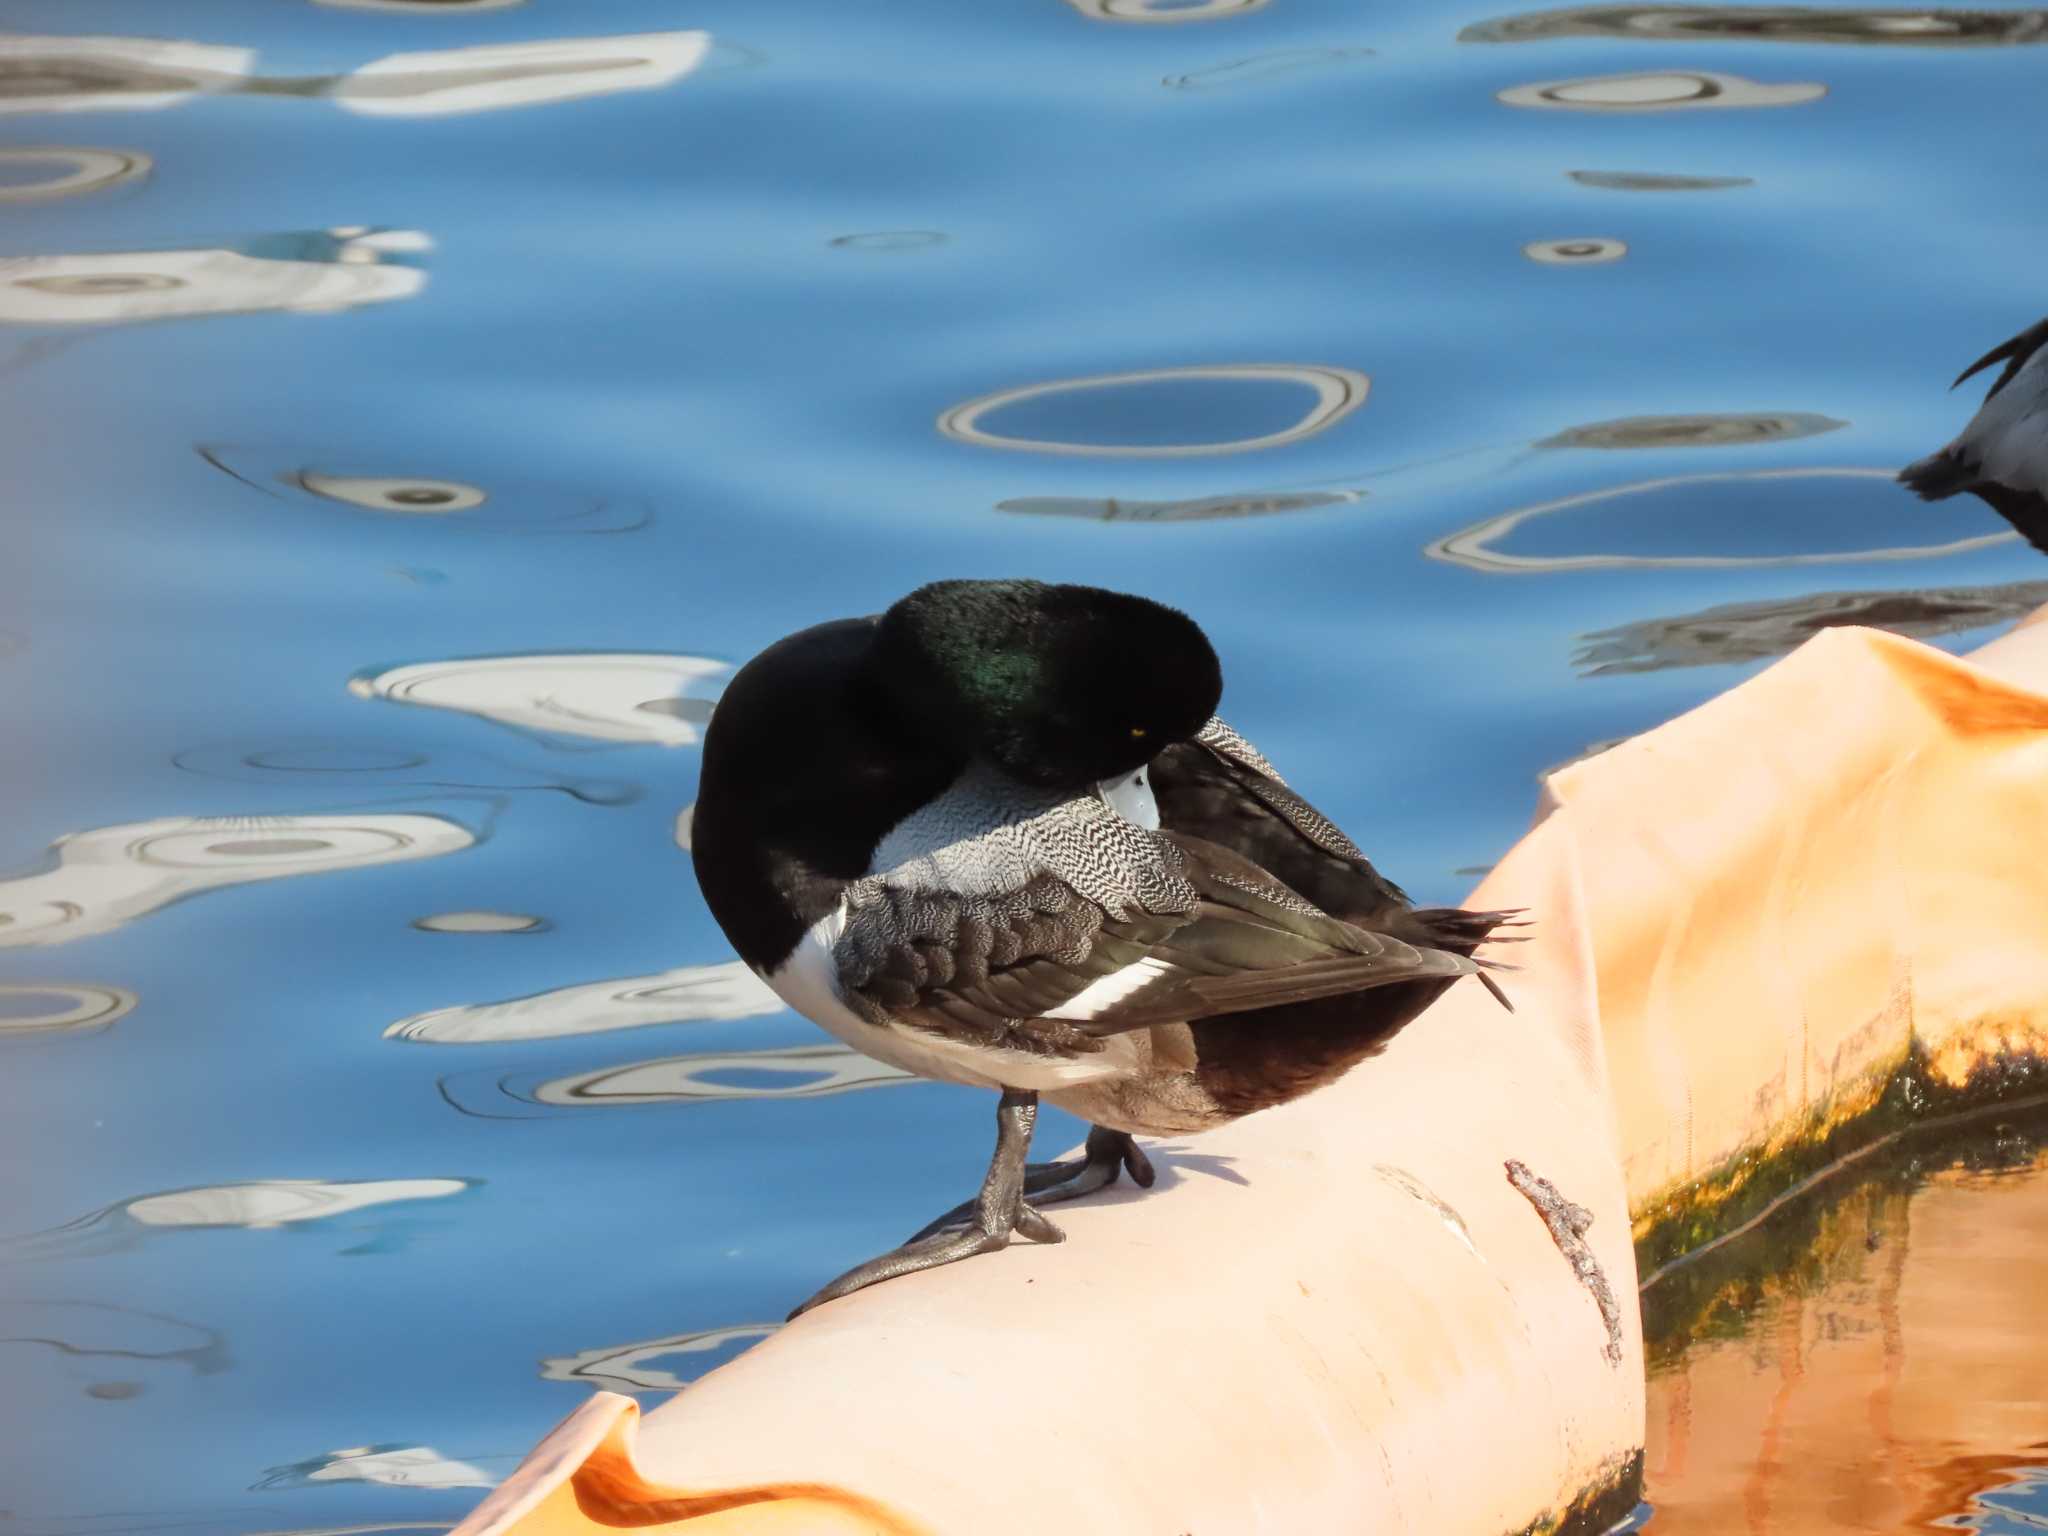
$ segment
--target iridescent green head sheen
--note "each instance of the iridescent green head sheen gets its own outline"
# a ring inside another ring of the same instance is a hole
[[[1018,779],[1045,788],[1075,788],[1133,771],[1166,746],[1192,737],[1215,711],[1222,687],[1218,658],[1200,628],[1183,613],[1147,599],[1096,588],[1022,580],[978,581],[935,582],[908,595],[883,614],[875,650],[875,679],[908,725],[936,745],[988,760]]]

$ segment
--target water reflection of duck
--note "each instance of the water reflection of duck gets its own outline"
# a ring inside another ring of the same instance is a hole
[[[2048,552],[2048,382],[2048,354],[2040,350],[2048,337],[2047,318],[1980,357],[1957,377],[1955,385],[1999,361],[2006,363],[1976,414],[1955,439],[1938,452],[1906,466],[1898,475],[1899,481],[1927,501],[1941,500],[1962,492],[1973,493],[1998,512],[2038,549]]]
[[[1016,1233],[1042,1242],[1062,1236],[1023,1196],[1058,1199],[1111,1183],[1122,1167],[1151,1182],[1131,1135],[1196,1132],[1302,1096],[1374,1053],[1457,977],[1480,973],[1470,955],[1506,914],[1413,908],[1341,832],[1288,788],[1260,755],[1212,714],[1223,686],[1214,650],[1187,616],[1143,599],[1091,588],[1016,582],[941,582],[912,593],[880,617],[823,624],[779,642],[736,674],[708,728],[693,855],[709,907],[743,957],[792,1006],[863,1052],[923,1076],[1001,1090],[996,1153],[976,1203],[825,1287],[806,1307],[877,1281],[1000,1248]],[[1025,1158],[1040,1095],[1095,1122],[1085,1161],[1026,1173]]]

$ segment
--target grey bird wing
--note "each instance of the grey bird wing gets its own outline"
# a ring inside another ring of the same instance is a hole
[[[1186,875],[1200,896],[1195,912],[1156,943],[1145,960],[1156,974],[1076,1024],[1085,1034],[1100,1035],[1271,1007],[1415,980],[1451,979],[1480,972],[1469,958],[1356,926],[1325,913],[1263,869],[1230,850],[1189,835],[1165,833],[1184,858]]]
[[[1239,853],[1331,915],[1371,928],[1409,907],[1405,894],[1376,870],[1357,845],[1316,808],[1288,787],[1266,759],[1220,719],[1213,719],[1194,740],[1167,748],[1154,762],[1151,778],[1165,831],[1199,838]]]
[[[1060,815],[1017,819],[982,833],[970,852],[957,844],[935,849],[848,888],[844,928],[834,946],[842,994],[878,1022],[885,1019],[1000,1048],[1066,1055],[1096,1050],[1104,1036],[1416,979],[1453,978],[1477,970],[1470,960],[1360,929],[1330,916],[1249,860],[1199,838],[1148,832],[1108,811],[1066,803]],[[992,889],[989,873],[1020,869],[1027,873]]]
[[[1515,911],[1471,912],[1455,908],[1415,908],[1401,889],[1383,876],[1343,832],[1288,786],[1260,753],[1220,719],[1212,719],[1194,740],[1167,748],[1155,761],[1150,775],[1165,830],[1226,847],[1309,900],[1318,910],[1375,934],[1421,951],[1443,950],[1466,957],[1482,944],[1520,941],[1494,930],[1518,925]],[[1480,961],[1480,980],[1504,1007],[1513,1007],[1487,970],[1505,968],[1495,961]]]

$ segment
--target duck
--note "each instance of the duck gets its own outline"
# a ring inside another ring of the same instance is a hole
[[[819,623],[774,643],[735,672],[706,725],[690,856],[707,907],[740,957],[790,1007],[858,1051],[916,1076],[996,1092],[996,1145],[978,1193],[889,1252],[845,1271],[789,1315],[884,1281],[1027,1241],[1058,1243],[1065,1235],[1038,1207],[1096,1191],[1126,1173],[1146,1187],[1156,1175],[1135,1137],[1197,1133],[1303,1097],[1376,1054],[1456,980],[1474,976],[1507,1006],[1493,971],[1512,968],[1473,953],[1521,914],[1416,906],[1220,716],[1222,668],[1208,637],[1188,615],[1148,598],[1089,586],[1014,579],[935,581],[876,615]],[[1032,1165],[1028,1152],[1041,1099],[1091,1122],[1081,1159]]]
[[[1926,501],[1939,501],[1965,491],[1976,495],[2011,523],[2034,547],[2048,554],[2048,439],[2048,354],[2041,349],[2048,340],[2048,319],[2044,319],[1986,353],[1958,376],[1951,388],[1998,362],[2005,363],[1975,415],[1954,440],[1934,454],[1907,465],[1898,475],[1899,481]]]

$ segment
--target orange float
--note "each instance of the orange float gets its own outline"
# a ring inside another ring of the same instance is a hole
[[[642,1530],[699,1533],[1475,1532],[1601,1530],[1635,1503],[1646,1412],[1637,1278],[1742,1226],[1837,1162],[1911,1126],[2048,1086],[2048,623],[2039,616],[1965,660],[1872,629],[1831,629],[1747,682],[1662,727],[1550,776],[1537,824],[1470,898],[1477,907],[1527,906],[1539,918],[1508,1016],[1477,988],[1455,988],[1378,1059],[1325,1091],[1194,1140],[1152,1147],[1160,1184],[1062,1208],[1071,1243],[1028,1247],[882,1284],[814,1311],[641,1418],[633,1400],[600,1392],[562,1423],[457,1531],[465,1536]]]

